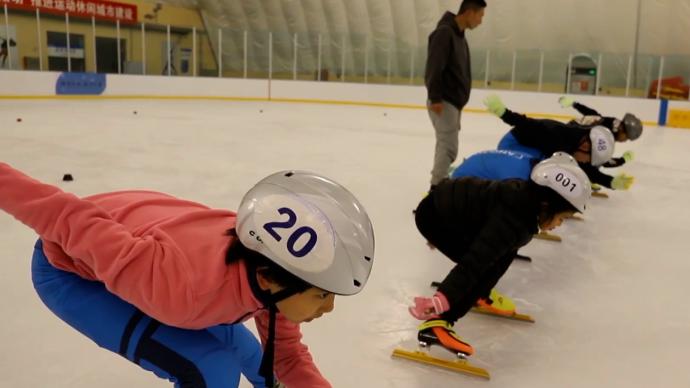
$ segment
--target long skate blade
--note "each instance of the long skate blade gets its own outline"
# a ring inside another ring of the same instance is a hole
[[[567,219],[571,220],[580,221],[584,221],[584,217],[583,219],[580,215],[575,214]]]
[[[559,236],[554,234],[550,234],[545,232],[540,232],[536,234],[535,233],[534,238],[549,241],[557,242],[561,242],[563,239]]]
[[[535,323],[535,319],[529,315],[525,314],[515,313],[512,315],[503,315],[492,312],[488,310],[477,307],[472,307],[471,311],[476,313],[493,316],[494,317],[507,319],[520,321],[524,322]]]
[[[487,379],[491,379],[487,370],[473,365],[466,360],[455,360],[451,361],[431,356],[424,352],[420,351],[410,351],[398,348],[395,348],[392,354],[392,357],[405,359],[454,371],[480,377]]]
[[[515,259],[521,260],[529,262],[532,262],[532,258],[529,256],[518,254],[516,254],[515,257]]]
[[[592,192],[592,197],[605,198],[609,198],[609,197],[607,193],[600,192],[594,191],[596,192]]]

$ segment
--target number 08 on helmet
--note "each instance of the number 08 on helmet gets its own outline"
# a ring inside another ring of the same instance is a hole
[[[372,268],[374,251],[374,236],[372,224],[366,211],[353,194],[339,184],[328,178],[314,173],[302,171],[284,171],[270,175],[259,182],[245,194],[238,209],[236,229],[240,240],[246,247],[263,255],[292,274],[314,286],[335,294],[352,295],[361,291],[367,282]]]

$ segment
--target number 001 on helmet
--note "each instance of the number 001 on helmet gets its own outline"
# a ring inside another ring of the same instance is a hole
[[[532,169],[531,178],[537,184],[548,187],[555,191],[570,203],[580,212],[584,212],[587,203],[591,196],[591,184],[585,172],[580,168],[575,160],[569,155],[563,152],[556,152],[551,157],[540,162]]]
[[[237,232],[241,242],[248,248],[260,253],[297,277],[318,288],[341,295],[352,295],[362,290],[368,279],[372,268],[374,251],[374,236],[371,222],[363,206],[347,189],[330,179],[311,172],[299,171],[283,171],[271,175],[263,179],[247,192],[241,202],[237,217]]]

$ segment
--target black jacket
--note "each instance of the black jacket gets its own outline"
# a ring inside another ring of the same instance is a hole
[[[594,125],[600,125],[608,128],[611,132],[615,134],[614,125],[616,118],[601,115],[599,112],[589,107],[574,101],[573,106],[578,112],[584,116],[597,116],[601,119]]]
[[[460,285],[465,289],[472,288],[480,278],[482,270],[487,264],[513,254],[519,248],[527,244],[538,230],[538,218],[539,204],[535,194],[535,184],[529,181],[519,180],[489,181],[477,178],[463,178],[443,181],[429,194],[432,198],[438,221],[448,233],[452,234],[456,240],[454,249],[461,257],[450,258],[461,263],[462,271],[453,271],[452,276],[459,278],[450,283]],[[445,290],[451,295],[459,295],[460,290]],[[434,240],[433,236],[425,236],[433,244]]]
[[[590,127],[584,127],[576,123],[564,123],[559,121],[547,119],[534,119],[507,109],[501,118],[504,122],[512,126],[511,132],[517,141],[525,146],[537,149],[546,157],[550,157],[553,153],[561,151],[573,155],[585,139],[589,139]],[[578,163],[587,175],[591,182],[610,188],[613,177],[601,172],[598,167],[593,166],[589,163]]]
[[[470,53],[464,31],[461,31],[455,20],[455,15],[450,12],[446,12],[438,23],[437,27],[430,35],[428,41],[428,55],[426,64],[425,81],[428,93],[428,98],[433,104],[444,100],[460,109],[464,107],[469,99],[471,88],[471,76]]]

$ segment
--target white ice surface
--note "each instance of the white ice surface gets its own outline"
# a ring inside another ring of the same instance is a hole
[[[638,142],[620,145],[616,153],[632,148],[639,158],[620,170],[633,174],[637,181],[630,192],[612,192],[608,200],[594,198],[583,222],[571,221],[555,232],[565,238],[562,244],[535,240],[521,252],[534,257],[534,263],[514,262],[498,288],[515,299],[520,310],[537,318],[534,325],[469,314],[455,328],[476,350],[473,362],[490,370],[490,382],[390,358],[391,350],[398,345],[415,346],[416,323],[405,310],[413,295],[430,294],[429,281],[443,279],[452,262],[428,248],[414,226],[411,212],[427,189],[433,149],[433,131],[425,111],[347,106],[207,101],[4,101],[0,101],[0,159],[43,181],[80,195],[120,189],[139,188],[158,190],[218,207],[235,209],[243,193],[259,178],[280,169],[310,169],[333,177],[358,196],[373,219],[377,241],[374,270],[365,291],[354,297],[337,297],[335,312],[302,327],[306,341],[323,374],[337,387],[529,387],[690,387],[690,308],[687,299],[690,294],[688,243],[690,236],[690,131],[649,127]],[[40,303],[31,286],[29,266],[35,233],[2,212],[0,216],[0,248],[3,264],[0,271],[0,387],[66,387],[75,388],[166,387],[170,384],[100,348],[64,324]],[[460,143],[460,156],[493,148],[507,127],[490,115],[464,114]],[[65,184],[60,177],[70,172],[76,180]]]

